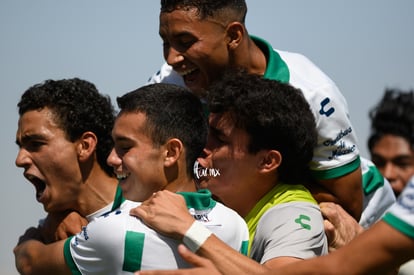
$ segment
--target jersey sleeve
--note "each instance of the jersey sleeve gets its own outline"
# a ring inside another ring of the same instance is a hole
[[[347,103],[344,98],[340,93],[336,86],[327,84],[323,87],[319,87],[311,99],[315,101],[310,105],[315,116],[318,135],[318,142],[314,152],[314,156],[310,166],[315,178],[322,179],[329,179],[339,177],[347,174],[355,170],[360,166],[359,151],[357,144],[357,136],[349,118]]]
[[[159,71],[155,73],[148,79],[147,84],[162,83],[166,83],[175,84],[180,86],[185,87],[185,85],[182,77],[172,69],[173,68],[166,63],[164,63],[161,67]]]
[[[123,257],[125,234],[124,224],[121,220],[111,219],[107,217],[101,217],[94,220],[84,227],[81,232],[66,241],[64,248],[64,254],[66,262],[73,274],[82,274],[90,272],[100,274],[120,274],[119,271],[123,269]]]
[[[307,202],[293,202],[278,205],[268,210],[261,219],[257,227],[252,246],[250,257],[262,264],[276,257],[292,257],[305,259],[326,254],[328,250],[326,237],[324,232],[322,216],[318,206]]]
[[[206,221],[199,221],[203,223],[207,228],[221,240],[234,249],[245,255],[247,255],[248,244],[249,240],[249,235],[247,226],[245,221],[240,217],[238,213],[231,209],[217,202],[216,206],[211,214],[207,216],[212,220]]]
[[[402,192],[398,198],[396,203],[390,208],[383,218],[384,221],[393,227],[409,237],[414,238],[414,178],[411,179]]]
[[[310,167],[316,179],[329,179],[339,177],[349,173],[355,170],[359,167],[359,150],[357,144],[357,136],[354,128],[351,123],[348,107],[346,100],[334,82],[310,60],[301,54],[281,51],[277,51],[288,66],[290,75],[289,83],[295,87],[300,89],[308,102],[315,118],[318,136],[317,146],[314,150],[314,155]]]

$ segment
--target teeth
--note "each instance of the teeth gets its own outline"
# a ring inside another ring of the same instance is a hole
[[[118,174],[116,175],[118,180],[122,180],[128,177],[128,174]]]
[[[195,68],[193,69],[191,69],[178,72],[181,76],[185,76],[191,73],[196,70]]]

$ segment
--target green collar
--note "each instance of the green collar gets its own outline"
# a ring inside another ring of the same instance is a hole
[[[199,190],[196,192],[178,192],[176,193],[182,195],[185,199],[187,206],[187,208],[197,210],[206,210],[211,209],[216,205],[216,201],[212,199],[211,193],[210,191],[206,189],[201,189],[203,190]]]
[[[125,199],[122,194],[122,190],[118,184],[114,200],[111,211],[113,211],[121,206],[121,205],[125,200]]]
[[[266,70],[264,76],[264,78],[268,79],[275,80],[285,83],[289,83],[290,75],[289,70],[286,63],[282,59],[280,56],[272,47],[268,42],[261,38],[251,35],[250,37],[265,55],[267,63]]]

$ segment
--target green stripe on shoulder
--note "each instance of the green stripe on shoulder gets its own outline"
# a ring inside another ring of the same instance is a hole
[[[142,259],[144,244],[145,234],[143,233],[135,232],[131,231],[127,231],[126,234],[124,244],[125,247],[124,252],[124,256],[123,271],[134,272],[141,269]]]

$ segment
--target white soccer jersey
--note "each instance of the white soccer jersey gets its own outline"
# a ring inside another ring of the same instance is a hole
[[[310,167],[316,178],[327,179],[342,176],[351,172],[358,168],[360,164],[359,154],[356,135],[349,119],[348,107],[345,99],[333,81],[327,76],[316,66],[304,56],[300,54],[276,50],[272,48],[270,44],[259,38],[251,36],[256,45],[263,51],[267,59],[267,67],[264,76],[266,78],[290,83],[293,86],[300,89],[308,102],[315,117],[318,135],[318,144],[314,151],[313,160]],[[183,78],[165,63],[159,71],[150,78],[148,83],[157,83],[162,82],[180,85],[184,85]]]
[[[189,267],[178,254],[177,249],[179,242],[161,235],[149,228],[138,219],[129,215],[130,209],[136,207],[140,203],[125,201],[120,208],[102,217],[98,218],[83,228],[82,232],[66,241],[64,251],[65,259],[73,274],[130,274],[138,270],[159,269],[172,269]],[[185,197],[187,206],[197,221],[202,223],[219,238],[235,249],[246,254],[247,249],[248,235],[247,227],[244,221],[236,212],[213,200],[209,191],[203,190],[196,193],[180,193]]]
[[[364,204],[360,225],[368,227],[377,221],[383,214],[385,209],[392,204],[394,200],[387,182],[384,178],[380,179],[378,170],[366,160],[359,157],[356,134],[350,122],[347,102],[333,81],[306,57],[300,54],[276,50],[267,42],[260,38],[251,36],[256,45],[262,50],[266,57],[267,63],[265,78],[276,80],[289,83],[293,86],[300,89],[308,102],[315,117],[318,136],[318,141],[310,167],[315,178],[320,179],[328,179],[343,176],[355,170],[360,166],[363,173]],[[148,83],[156,83],[160,82],[171,83],[184,86],[184,82],[181,76],[173,70],[168,64],[164,63],[160,70],[149,79]]]
[[[414,238],[414,176],[406,186],[403,191],[398,197],[397,201],[389,210],[382,219],[393,227],[409,237]]]
[[[387,179],[384,178],[379,171],[372,162],[366,159],[361,157],[361,166],[363,181],[363,190],[364,194],[363,199],[363,209],[361,217],[359,223],[363,228],[368,228],[375,223],[380,220],[389,208],[395,203],[396,199],[394,193],[390,184]]]

